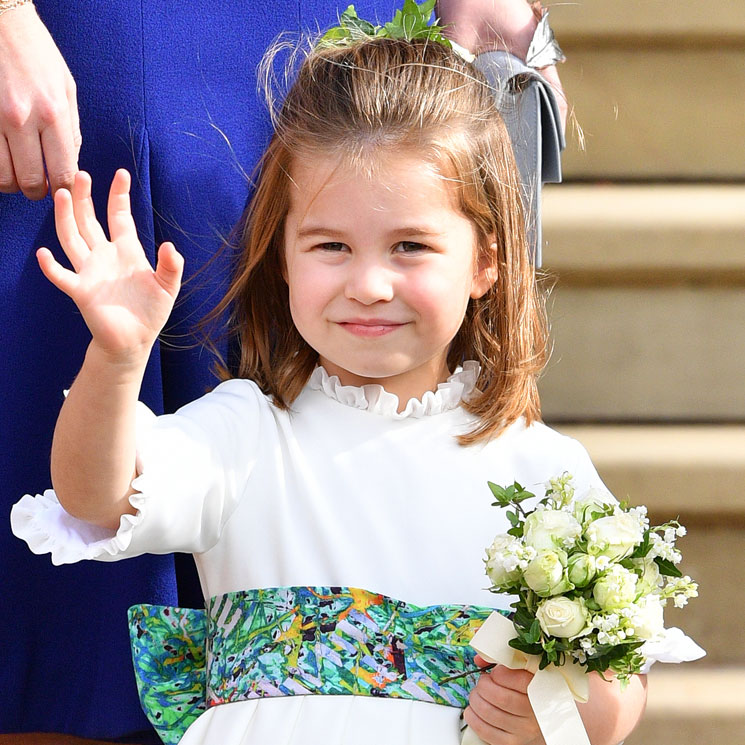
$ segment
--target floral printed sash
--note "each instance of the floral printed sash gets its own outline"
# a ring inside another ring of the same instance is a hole
[[[133,656],[142,706],[166,744],[177,743],[191,723],[210,706],[262,697],[313,694],[374,696],[411,699],[465,708],[474,679],[470,676],[447,680],[473,666],[474,653],[467,643],[492,610],[484,607],[453,605],[420,607],[364,590],[345,587],[293,587],[237,592],[211,598],[206,611],[144,605],[132,607],[129,613]]]

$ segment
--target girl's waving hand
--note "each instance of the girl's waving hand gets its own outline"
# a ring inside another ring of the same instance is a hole
[[[117,357],[138,353],[148,353],[167,320],[179,290],[184,260],[171,243],[163,243],[159,249],[156,270],[152,268],[139,241],[131,212],[129,195],[130,174],[121,168],[113,177],[108,202],[109,241],[95,215],[91,192],[91,176],[81,171],[76,174],[72,190],[59,189],[54,197],[56,229],[61,245],[73,268],[69,270],[58,263],[47,248],[40,248],[37,253],[39,264],[45,276],[77,304],[98,348]]]

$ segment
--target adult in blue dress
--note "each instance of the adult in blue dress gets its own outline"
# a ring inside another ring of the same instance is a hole
[[[142,400],[155,411],[172,411],[213,385],[209,357],[193,344],[192,327],[219,298],[225,285],[226,266],[218,261],[190,282],[240,216],[249,192],[248,176],[271,135],[267,112],[257,93],[256,69],[262,54],[280,30],[294,32],[331,26],[342,7],[328,0],[277,0],[270,4],[235,0],[179,2],[159,0],[78,0],[74,3],[36,0],[36,11],[29,1],[0,14],[0,193],[0,239],[2,243],[0,281],[3,363],[0,367],[0,500],[5,514],[23,493],[43,490],[49,483],[48,452],[61,397],[80,365],[90,336],[71,302],[40,275],[33,249],[46,245],[61,259],[48,192],[69,184],[78,166],[92,174],[95,204],[105,208],[107,188],[116,169],[124,166],[133,174],[132,211],[151,261],[160,242],[172,240],[186,259],[187,281],[162,344],[154,351],[142,389]],[[153,734],[137,702],[126,625],[126,608],[140,602],[169,604],[201,602],[187,569],[178,588],[173,556],[148,556],[108,566],[93,562],[54,568],[13,537],[7,519],[0,521],[0,632],[3,662],[0,671],[0,733],[53,732],[125,742],[149,742]],[[512,34],[499,17],[500,8],[511,4],[521,43],[533,33],[521,0],[453,0],[441,3],[443,14],[457,23],[459,12],[469,11],[463,27],[467,44],[493,43],[493,28],[482,25],[485,18]],[[355,0],[361,18],[390,20],[398,0]],[[52,736],[13,735],[13,743],[69,742]],[[0,11],[12,1],[0,0]]]

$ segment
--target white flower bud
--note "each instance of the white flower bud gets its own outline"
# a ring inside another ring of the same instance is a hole
[[[547,597],[560,594],[572,588],[565,576],[565,559],[557,551],[538,551],[536,556],[525,569],[523,576],[528,587],[542,597]]]
[[[636,586],[638,578],[636,574],[615,563],[605,574],[598,579],[593,588],[593,596],[596,602],[606,611],[619,610],[633,603],[637,593]]]
[[[520,541],[515,537],[505,534],[501,534],[496,536],[492,544],[486,551],[486,573],[493,584],[497,588],[508,587],[520,579],[519,560],[518,556],[522,548]]]
[[[570,582],[577,587],[586,587],[595,576],[596,561],[594,557],[584,553],[577,553],[569,557],[568,562],[567,574]]]
[[[654,560],[647,558],[633,560],[634,570],[639,577],[639,581],[637,585],[637,594],[646,595],[656,591],[660,584],[661,577],[658,566]]]
[[[593,487],[589,489],[585,494],[573,500],[571,505],[574,516],[578,521],[584,525],[591,520],[591,516],[592,512],[602,511],[610,505],[616,505],[617,501],[609,491]]]

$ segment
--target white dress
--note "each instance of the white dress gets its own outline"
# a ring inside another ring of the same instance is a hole
[[[131,502],[138,514],[124,516],[116,533],[78,521],[65,513],[51,490],[35,497],[26,494],[12,510],[12,529],[37,553],[50,552],[55,565],[90,559],[113,561],[146,553],[193,552],[205,598],[248,589],[302,586],[344,586],[362,588],[419,605],[460,604],[507,608],[510,599],[489,593],[483,567],[484,551],[495,535],[510,528],[502,512],[493,506],[487,480],[506,485],[516,480],[541,497],[545,481],[567,470],[574,475],[578,489],[603,486],[583,446],[537,422],[528,427],[520,420],[490,443],[462,448],[454,436],[471,430],[475,419],[459,405],[473,387],[479,369],[468,362],[446,382],[397,413],[398,399],[379,386],[347,387],[318,367],[289,412],[277,410],[250,380],[231,380],[172,415],[156,417],[143,407],[138,425],[138,474]],[[380,745],[458,745],[460,709],[413,700],[355,696],[303,695],[240,701],[212,707],[188,728],[181,744],[252,745]]]

